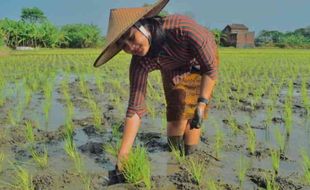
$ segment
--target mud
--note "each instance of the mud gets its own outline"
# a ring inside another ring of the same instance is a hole
[[[266,188],[266,175],[271,175],[271,149],[276,147],[275,136],[268,137],[268,130],[272,130],[275,125],[284,126],[284,119],[281,113],[275,111],[270,128],[264,125],[265,117],[259,115],[266,110],[266,105],[262,103],[252,106],[250,100],[239,99],[240,105],[235,110],[236,125],[241,133],[233,134],[229,126],[229,118],[224,109],[218,109],[214,106],[210,111],[209,118],[204,124],[205,131],[201,137],[201,142],[195,156],[205,163],[205,174],[202,179],[203,183],[198,185],[185,168],[174,160],[173,155],[168,152],[166,129],[161,127],[163,118],[146,115],[136,139],[136,144],[143,144],[147,149],[153,170],[152,175],[152,189],[208,189],[207,181],[212,180],[221,189],[227,190],[252,189]],[[64,143],[64,121],[59,121],[57,125],[47,130],[33,121],[36,144],[36,151],[41,152],[43,146],[47,146],[49,154],[49,169],[41,170],[36,167],[28,148],[28,144],[25,137],[24,120],[29,120],[30,115],[26,117],[15,127],[5,124],[0,130],[1,135],[0,142],[1,149],[10,157],[22,163],[30,163],[26,166],[31,172],[34,189],[83,189],[87,179],[91,188],[96,190],[107,189],[145,189],[143,185],[134,185],[126,183],[108,185],[108,171],[114,169],[116,158],[104,151],[104,145],[114,142],[112,131],[112,126],[121,126],[117,129],[122,133],[123,127],[124,110],[120,113],[120,108],[106,95],[102,95],[93,83],[87,81],[87,85],[102,109],[102,123],[99,130],[94,126],[91,114],[86,102],[86,98],[81,93],[79,87],[79,79],[72,78],[69,85],[73,103],[75,107],[75,115],[72,120],[74,127],[74,141],[84,163],[84,172],[87,176],[76,172],[72,161],[68,157],[63,149]],[[293,132],[287,141],[286,150],[281,153],[281,160],[280,173],[275,179],[276,184],[283,190],[294,189],[310,189],[303,179],[303,170],[301,166],[301,159],[298,152],[299,148],[308,146],[309,133],[305,132],[305,127],[310,125],[304,122],[307,114],[298,99],[293,105],[294,118],[299,122],[294,123]],[[244,115],[252,117],[251,127],[256,133],[256,151],[252,154],[247,147],[247,138],[245,134],[247,127],[244,120]],[[252,163],[248,169],[243,189],[240,187],[236,171],[238,167],[240,154]],[[223,133],[223,146],[218,156],[215,151],[215,133],[214,120]],[[14,183],[14,178],[6,176],[14,176],[14,168],[8,164],[0,175],[1,179],[10,183]],[[58,104],[65,106],[65,101],[62,96],[60,87],[56,87],[53,105]],[[164,108],[164,104],[156,104],[155,113],[161,113]],[[127,105],[127,96],[121,96],[120,105]],[[1,108],[1,112],[13,105],[8,101],[7,105]],[[57,110],[50,114],[63,115],[63,110],[58,114]],[[0,115],[2,120],[7,120],[7,115]],[[300,84],[296,82],[295,87],[300,89]],[[283,98],[280,98],[279,105],[283,104]],[[43,93],[39,92],[38,102]],[[236,87],[232,87],[231,91],[237,91]],[[229,99],[236,100],[235,96]],[[113,87],[107,85],[107,89]],[[264,94],[260,95],[265,98]]]

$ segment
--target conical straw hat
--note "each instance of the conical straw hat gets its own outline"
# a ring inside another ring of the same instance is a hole
[[[108,31],[106,39],[106,45],[101,53],[94,63],[94,67],[98,67],[103,64],[107,62],[121,50],[116,44],[116,41],[131,27],[140,19],[155,16],[162,10],[169,0],[160,0],[152,6],[145,7],[131,8],[127,8],[111,9],[110,14],[109,22]]]

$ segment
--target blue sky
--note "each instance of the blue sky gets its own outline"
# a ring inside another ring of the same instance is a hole
[[[227,24],[236,23],[241,23],[247,25],[249,29],[257,33],[263,29],[284,31],[292,31],[298,28],[310,26],[310,0],[212,0],[170,0],[165,9],[170,13],[177,13],[190,15],[199,23],[209,28],[216,28],[223,29]],[[156,0],[0,0],[0,19],[5,17],[17,20],[20,16],[22,7],[31,7],[35,6],[43,10],[48,19],[58,26],[74,23],[90,23],[98,25],[102,29],[102,33],[105,34],[107,30],[107,24],[110,8],[131,7],[136,7],[141,6],[145,3],[154,3]]]

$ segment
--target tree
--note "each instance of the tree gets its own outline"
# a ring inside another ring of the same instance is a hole
[[[36,7],[32,7],[34,8],[24,8],[22,9],[21,18],[22,21],[33,23],[41,23],[47,20],[46,16],[45,16],[43,11]]]
[[[278,31],[272,31],[264,30],[260,32],[258,36],[255,40],[255,44],[258,46],[266,45],[270,45],[272,46],[280,42],[280,40],[283,35],[284,34]]]
[[[217,45],[220,45],[220,41],[222,36],[222,33],[220,29],[212,29],[211,31],[213,34]]]
[[[298,34],[304,36],[306,38],[310,39],[310,26],[309,26],[305,28],[301,28],[294,31],[295,34]]]
[[[67,42],[62,44],[63,45],[68,45],[64,47],[77,48],[83,48],[96,47],[102,40],[100,33],[100,29],[96,26],[91,24],[90,25],[86,24],[67,24],[69,25],[64,25],[61,29],[61,30],[66,38]]]

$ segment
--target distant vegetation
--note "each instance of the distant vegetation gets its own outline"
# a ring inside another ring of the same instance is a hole
[[[274,47],[289,48],[293,47],[293,48],[297,47],[298,48],[310,48],[310,26],[307,27],[298,29],[293,32],[288,32],[284,33],[277,31],[270,31],[264,30],[259,33],[255,40],[255,44],[258,46],[269,46]]]
[[[18,46],[41,47],[52,48],[60,47],[63,48],[85,48],[96,47],[102,45],[104,40],[102,36],[99,27],[91,24],[71,24],[65,25],[61,27],[57,27],[47,19],[43,12],[39,8],[33,7],[35,8],[22,8],[21,19],[17,21],[13,20],[7,18],[0,20],[0,46],[5,45],[12,48],[16,48]]]
[[[56,26],[48,20],[43,11],[36,7],[31,8],[23,8],[21,12],[20,20],[13,20],[6,18],[0,20],[0,46],[5,46],[13,48],[20,46],[36,47],[55,48],[81,48],[102,47],[104,43],[104,38],[101,34],[100,28],[98,26],[91,24],[69,24],[59,27]],[[284,32],[263,30],[255,37],[255,45],[258,47],[269,47],[292,48],[310,48],[310,26],[298,29],[293,32]],[[217,44],[220,45],[220,39],[225,38],[220,29],[213,29],[211,30],[215,37]],[[169,15],[169,13],[164,10],[159,14],[163,16]],[[148,7],[148,4],[143,5]]]

